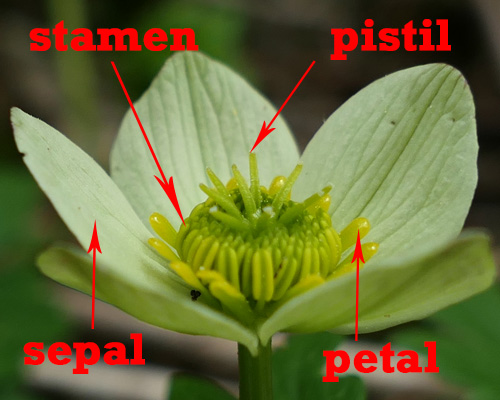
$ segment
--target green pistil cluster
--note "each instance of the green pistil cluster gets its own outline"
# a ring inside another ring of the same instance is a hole
[[[369,231],[368,221],[363,218],[356,219],[339,235],[332,226],[328,210],[330,203],[329,186],[300,203],[289,200],[292,187],[300,173],[302,166],[298,165],[287,179],[283,177],[275,178],[268,189],[260,185],[255,154],[250,154],[250,186],[238,169],[233,165],[234,177],[225,186],[211,170],[206,171],[215,188],[199,185],[208,196],[208,200],[196,206],[177,234],[162,215],[152,214],[151,223],[156,232],[177,251],[177,255],[164,243],[157,239],[151,239],[149,243],[170,261],[170,267],[190,286],[201,293],[201,299],[214,305],[218,302],[245,323],[249,323],[275,306],[329,279],[351,271],[351,255],[340,261],[343,251],[354,244],[359,230],[362,237]],[[376,251],[378,246],[374,243],[366,243],[363,247],[366,262]]]

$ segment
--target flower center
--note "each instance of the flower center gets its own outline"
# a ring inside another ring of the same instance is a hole
[[[170,260],[170,267],[194,290],[199,291],[201,298],[213,304],[218,302],[242,321],[250,324],[257,316],[265,314],[281,303],[326,281],[351,271],[355,265],[351,264],[352,254],[342,259],[342,253],[354,245],[359,231],[362,238],[369,232],[369,222],[364,218],[356,218],[339,235],[332,225],[328,210],[330,205],[329,186],[300,203],[290,200],[291,189],[303,166],[298,164],[289,177],[276,177],[268,188],[260,187],[256,156],[250,153],[250,186],[238,169],[233,165],[234,177],[225,186],[210,169],[206,170],[214,188],[200,185],[201,189],[208,195],[208,199],[194,208],[177,233],[162,215],[155,213],[150,217],[151,225],[158,234],[177,251],[177,255],[163,242],[158,239],[150,239],[149,243],[161,254]],[[376,253],[378,246],[375,242],[362,245],[365,262]]]

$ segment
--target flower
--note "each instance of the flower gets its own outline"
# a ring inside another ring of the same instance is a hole
[[[477,143],[472,95],[462,75],[450,66],[431,64],[400,71],[372,83],[339,108],[323,125],[300,158],[302,171],[293,188],[292,198],[297,205],[327,186],[331,188],[331,204],[326,215],[337,233],[345,229],[351,221],[364,216],[372,227],[365,240],[379,244],[379,251],[360,273],[359,332],[370,332],[423,317],[481,291],[491,284],[495,273],[487,235],[474,230],[458,236],[471,203],[477,179]],[[210,300],[210,278],[198,288],[186,283],[186,256],[181,254],[182,264],[172,255],[169,260],[157,253],[159,239],[149,240],[156,232],[148,225],[151,214],[156,230],[180,225],[180,220],[155,178],[156,168],[131,111],[126,114],[111,154],[111,178],[90,157],[53,128],[18,109],[11,110],[16,142],[28,168],[82,247],[87,247],[96,219],[102,252],[99,256],[95,295],[141,320],[170,330],[228,338],[243,344],[253,353],[277,331],[309,332],[327,330],[350,333],[354,330],[355,274],[349,272],[312,286],[270,307],[249,322],[222,303]],[[209,204],[205,212],[226,211],[214,197],[205,168],[210,167],[212,183],[228,182],[232,171],[241,182],[250,150],[262,121],[274,115],[273,107],[231,70],[198,53],[185,52],[171,57],[145,94],[136,102],[136,109],[166,172],[174,177],[181,210],[190,212],[199,204]],[[90,294],[92,286],[92,261],[83,250],[68,246],[50,248],[37,259],[42,273],[65,285]],[[288,175],[300,161],[296,144],[281,116],[272,125],[277,129],[257,147],[259,182],[268,186],[275,176]],[[206,195],[196,186],[201,183],[212,198],[206,203]],[[239,210],[248,208],[240,198]],[[323,191],[316,199],[327,197]],[[344,258],[352,249],[345,249]],[[166,225],[160,215],[171,223]]]

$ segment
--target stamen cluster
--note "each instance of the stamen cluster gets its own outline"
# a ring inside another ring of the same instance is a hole
[[[206,170],[214,188],[200,185],[201,189],[208,195],[208,199],[194,208],[177,234],[164,217],[158,214],[152,214],[151,223],[156,232],[177,251],[177,256],[164,242],[152,238],[149,243],[170,261],[170,267],[190,286],[200,292],[203,300],[212,304],[219,303],[244,322],[251,323],[257,316],[295,296],[334,277],[344,274],[352,269],[349,256],[340,262],[343,251],[354,245],[358,230],[363,237],[369,230],[368,220],[361,218],[356,219],[339,235],[332,226],[328,210],[330,203],[329,186],[300,203],[290,200],[291,189],[302,168],[299,163],[288,178],[276,177],[268,188],[260,186],[255,154],[250,154],[250,186],[238,169],[233,165],[234,177],[225,186],[210,169]],[[378,246],[374,243],[368,243],[362,246],[367,260],[375,253]]]

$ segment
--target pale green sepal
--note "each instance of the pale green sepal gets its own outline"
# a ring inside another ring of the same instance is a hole
[[[74,144],[52,127],[14,107],[11,117],[17,146],[24,155],[24,161],[42,189],[47,195],[63,220],[85,250],[89,247],[95,220],[102,254],[97,254],[100,274],[106,278],[96,281],[103,291],[100,297],[136,316],[153,324],[157,321],[169,329],[202,334],[208,330],[215,333],[222,320],[231,334],[238,332],[231,340],[242,340],[251,348],[253,340],[255,349],[257,340],[251,339],[252,333],[234,321],[215,311],[207,312],[207,307],[201,307],[202,311],[192,311],[190,314],[205,313],[206,327],[199,326],[200,317],[189,318],[190,313],[186,312],[186,304],[196,307],[189,296],[190,288],[181,284],[176,276],[165,266],[166,260],[157,255],[147,243],[151,235],[135,213],[116,185],[99,165]],[[90,294],[92,265],[89,257],[75,256],[69,257],[65,251],[65,264],[49,262],[54,254],[49,251],[40,258],[41,269],[49,276],[69,286]],[[180,303],[185,305],[184,317],[170,322],[163,316],[176,314]],[[161,312],[149,302],[154,298],[161,301]],[[152,316],[148,308],[159,312],[158,316]],[[190,331],[195,324],[199,330]],[[75,266],[69,260],[75,261]]]
[[[63,135],[42,121],[27,114],[13,107],[11,115],[16,143],[20,152],[24,155],[23,160],[41,188],[49,198],[58,213],[84,249],[88,249],[95,221],[102,253],[99,258],[133,281],[138,279],[140,272],[123,266],[133,265],[137,258],[146,256],[156,261],[158,268],[162,268],[158,263],[162,260],[147,243],[151,235],[144,225],[139,219],[123,194],[102,168],[89,156]]]
[[[473,100],[468,85],[459,71],[442,64],[430,64],[397,72],[374,82],[350,99],[329,118],[310,142],[302,157],[304,169],[296,184],[295,193],[306,194],[320,190],[327,183],[333,184],[331,211],[333,226],[340,231],[355,217],[364,217],[368,219],[372,228],[365,240],[381,243],[377,257],[392,256],[399,252],[418,251],[420,246],[432,247],[447,242],[459,234],[470,206],[477,180],[477,142]]]
[[[248,154],[259,134],[263,121],[269,122],[275,114],[275,109],[254,89],[238,75],[226,67],[197,52],[182,52],[169,58],[147,91],[134,105],[167,178],[173,177],[180,208],[185,217],[195,206],[207,198],[197,185],[203,183],[210,186],[206,171],[207,166],[225,183],[231,176],[231,165],[236,164],[242,173],[248,177]],[[176,228],[181,221],[154,176],[159,174],[133,113],[129,110],[123,121],[111,155],[111,172],[113,178],[126,195],[142,220],[147,221],[152,212],[158,212],[167,217]],[[275,175],[288,175],[298,161],[299,155],[294,139],[283,120],[279,116],[272,126],[277,129],[255,149],[259,159],[260,181],[267,186]]]
[[[185,333],[218,337],[240,342],[246,346],[253,352],[257,351],[258,341],[255,333],[228,316],[205,305],[201,296],[195,303],[189,295],[190,288],[171,280],[166,269],[154,271],[151,276],[151,280],[157,282],[149,288],[138,287],[132,282],[125,279],[103,263],[98,253],[96,272],[96,297],[117,307],[138,319],[156,326],[175,331]],[[68,247],[54,247],[44,252],[38,259],[38,266],[43,273],[53,279],[63,284],[91,295],[92,291],[92,259],[80,250]],[[149,261],[145,258],[142,262],[144,267]]]
[[[399,263],[395,261],[369,262],[360,272],[359,307],[359,332],[369,332],[383,329],[406,322],[426,317],[434,312],[471,296],[487,288],[493,282],[495,275],[495,268],[487,234],[478,232],[467,232],[454,241],[416,259],[407,258],[403,255]],[[312,332],[327,330],[344,333],[353,333],[354,329],[355,313],[356,273],[354,272],[333,280],[329,281],[287,302],[263,323],[259,330],[259,336],[264,343],[277,331]]]

